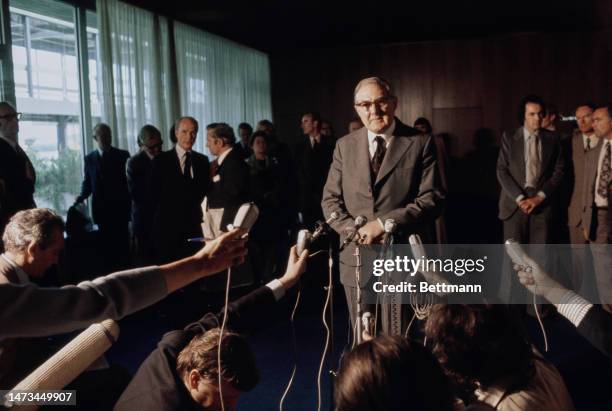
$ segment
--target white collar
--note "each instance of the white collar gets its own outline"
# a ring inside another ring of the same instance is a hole
[[[315,137],[314,137],[310,135],[308,136],[310,141],[311,147],[314,147]],[[319,138],[318,142],[320,143],[322,139],[321,133],[320,135],[319,133]]]
[[[231,147],[226,151],[222,153],[222,154],[218,156],[217,160],[217,164],[220,166],[229,153],[231,152],[233,148]]]
[[[179,159],[181,159],[186,155],[187,151],[182,148],[179,144],[176,144],[175,148],[178,155]]]
[[[19,284],[26,284],[30,283],[30,281],[29,277],[26,272],[13,261],[4,253],[0,255],[14,270],[18,278],[19,282]]]
[[[527,128],[523,126],[524,138],[526,141],[530,136],[534,135],[532,136],[538,137],[539,133],[539,130],[537,130],[532,133],[529,132]]]
[[[395,123],[395,119],[393,119],[393,120],[389,127],[382,133],[375,133],[367,129],[367,132],[369,144],[373,144],[372,143],[377,136],[382,136],[385,140],[388,143],[393,136],[395,129],[396,124]]]

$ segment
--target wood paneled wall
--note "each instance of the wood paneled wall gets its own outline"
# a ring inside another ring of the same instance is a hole
[[[450,133],[453,141],[452,154],[460,156],[470,149],[473,131],[481,127],[492,129],[498,138],[502,130],[516,127],[517,104],[521,97],[529,93],[535,93],[556,104],[563,114],[571,114],[577,103],[585,100],[596,101],[612,99],[612,29],[597,32],[553,34],[522,34],[495,38],[334,49],[300,50],[272,56],[272,91],[275,120],[281,139],[293,144],[300,134],[299,124],[301,113],[311,110],[318,111],[333,124],[337,135],[344,136],[348,122],[355,116],[352,104],[352,91],[359,79],[373,75],[383,76],[391,82],[399,98],[398,117],[409,125],[420,115],[432,120],[435,133]]]

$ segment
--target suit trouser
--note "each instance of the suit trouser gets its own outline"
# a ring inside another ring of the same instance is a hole
[[[608,243],[608,235],[610,229],[608,219],[608,210],[602,209],[594,209],[593,212],[596,219],[596,224],[595,239],[591,244],[591,250],[593,254],[593,258],[597,288],[601,303],[606,306],[609,311],[612,306],[612,257]]]
[[[585,283],[588,279],[584,278],[584,274],[586,270],[585,266],[590,258],[587,258],[588,243],[584,236],[584,231],[581,225],[576,226],[568,226],[571,246],[571,267],[572,271],[571,276],[573,289],[580,293],[586,285]]]

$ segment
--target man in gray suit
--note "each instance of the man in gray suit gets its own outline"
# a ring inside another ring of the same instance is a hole
[[[591,244],[598,292],[602,302],[609,311],[612,306],[612,260],[609,245],[609,200],[610,186],[612,182],[612,103],[597,107],[593,113],[593,128],[596,135],[600,140],[595,148],[586,153],[585,164],[584,211],[582,215],[584,234]]]
[[[584,209],[584,197],[585,159],[587,152],[593,149],[598,144],[598,139],[593,130],[592,117],[594,106],[588,102],[577,107],[575,113],[577,128],[570,139],[571,163],[568,169],[568,188],[571,192],[567,219],[570,242],[572,249],[571,257],[572,259],[571,282],[575,290],[580,290],[582,286],[585,260],[585,245],[587,241],[585,237],[582,222],[582,216]]]
[[[322,206],[326,219],[335,211],[340,216],[330,224],[339,235],[342,243],[346,237],[346,229],[353,225],[354,218],[361,215],[369,219],[366,225],[359,229],[360,240],[362,244],[380,243],[384,232],[384,221],[392,218],[397,225],[395,235],[397,243],[406,243],[409,234],[419,233],[426,242],[430,237],[429,229],[441,210],[444,197],[440,184],[436,160],[436,149],[432,137],[406,125],[394,116],[397,105],[397,99],[388,83],[377,76],[360,80],[354,91],[355,108],[365,127],[346,135],[337,142],[330,171],[323,192]],[[358,286],[363,287],[367,280],[365,274],[357,285],[354,266],[354,244],[343,250],[340,255],[340,279],[345,287],[351,320],[356,320],[356,291]]]
[[[519,120],[522,125],[512,134],[504,133],[497,165],[497,177],[502,189],[499,202],[499,218],[504,222],[504,240],[512,238],[522,244],[545,244],[551,242],[552,207],[556,204],[555,198],[563,179],[564,165],[561,142],[556,134],[541,128],[542,120],[545,109],[542,99],[533,95],[522,98],[519,108]]]

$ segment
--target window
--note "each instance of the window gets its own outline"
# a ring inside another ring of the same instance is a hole
[[[82,177],[83,145],[81,126],[79,76],[75,18],[75,10],[72,6],[56,1],[35,2],[20,0],[11,0],[9,4],[12,41],[13,72],[17,110],[23,113],[20,123],[19,141],[32,161],[37,173],[35,199],[38,206],[52,208],[64,215],[80,191]],[[90,75],[96,87],[92,87],[92,116],[99,118],[101,109],[98,100],[96,59],[97,28],[87,28]]]

